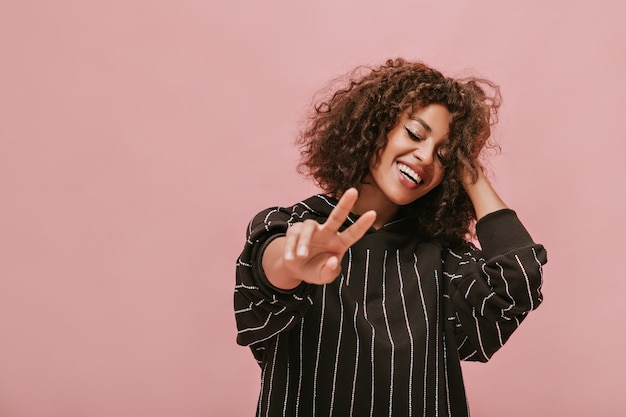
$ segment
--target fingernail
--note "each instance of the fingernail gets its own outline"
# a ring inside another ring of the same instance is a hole
[[[303,246],[299,246],[301,247],[298,247],[297,252],[298,256],[306,256],[307,254],[307,248]]]

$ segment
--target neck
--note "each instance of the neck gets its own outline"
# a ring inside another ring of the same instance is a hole
[[[352,210],[353,213],[360,215],[370,210],[374,210],[377,215],[373,227],[378,229],[390,222],[397,213],[399,209],[399,206],[393,203],[383,196],[379,195],[380,191],[378,189],[374,189],[367,184],[364,184],[359,191],[359,196]]]

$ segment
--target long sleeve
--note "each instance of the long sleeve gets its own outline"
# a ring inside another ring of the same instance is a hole
[[[543,300],[541,292],[542,280],[542,267],[547,261],[545,248],[534,242],[513,211],[509,209],[503,209],[485,216],[477,224],[477,233],[482,249],[468,248],[460,250],[448,249],[444,262],[444,275],[449,279],[449,296],[455,312],[457,348],[461,359],[486,362],[505,343],[529,312],[537,308]]]
[[[251,347],[257,361],[261,361],[264,349],[263,343],[280,333],[289,329],[298,323],[312,304],[311,293],[316,287],[305,283],[290,291],[281,290],[271,285],[264,274],[261,264],[262,252],[273,238],[284,235],[290,223],[299,213],[280,208],[272,208],[264,211],[255,216],[249,224],[247,232],[247,239],[243,250],[236,264],[236,283],[234,295],[234,304],[236,321],[238,330],[237,339],[238,344]]]

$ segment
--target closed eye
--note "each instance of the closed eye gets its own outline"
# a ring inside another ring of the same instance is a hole
[[[405,129],[410,138],[415,141],[421,142],[423,139],[418,135],[407,127],[405,125]]]

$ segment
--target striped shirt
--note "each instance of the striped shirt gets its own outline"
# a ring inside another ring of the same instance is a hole
[[[470,244],[455,248],[446,247],[436,240],[420,238],[416,231],[417,217],[401,218],[377,230],[372,228],[348,250],[342,261],[342,272],[334,282],[321,286],[303,283],[292,291],[279,290],[269,283],[261,267],[262,251],[273,238],[284,234],[290,224],[308,219],[324,222],[337,201],[324,195],[317,195],[288,208],[277,207],[260,212],[249,225],[245,247],[237,262],[234,301],[239,344],[250,347],[261,368],[261,387],[257,416],[469,416],[459,360],[486,361],[504,344],[528,313],[541,303],[542,266],[546,261],[545,248],[533,242],[513,210],[503,209],[481,218],[476,227],[481,250]],[[343,227],[349,226],[358,217],[350,215]]]

